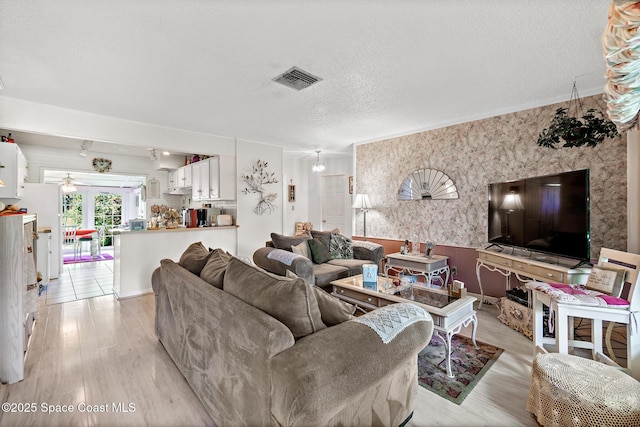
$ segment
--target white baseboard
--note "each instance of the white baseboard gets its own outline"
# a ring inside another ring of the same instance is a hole
[[[113,292],[114,296],[117,300],[121,300],[125,299],[132,298],[148,294],[153,293],[153,289],[151,288],[147,288],[149,289],[146,289],[134,292],[131,292],[127,294],[120,294],[118,293],[114,290]]]

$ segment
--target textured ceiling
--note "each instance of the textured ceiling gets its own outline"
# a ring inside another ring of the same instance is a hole
[[[608,0],[547,0],[527,1],[473,0],[387,1],[238,1],[190,0],[142,1],[0,0],[0,77],[4,86],[0,95],[146,123],[285,146],[288,153],[340,152],[350,145],[568,100],[574,78],[581,96],[601,93],[604,85],[601,37],[607,22]],[[324,80],[300,92],[275,83],[271,79],[295,65]]]

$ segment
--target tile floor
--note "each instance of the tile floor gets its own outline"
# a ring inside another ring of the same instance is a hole
[[[62,272],[59,278],[50,281],[48,285],[43,289],[39,298],[39,305],[42,306],[55,304],[112,294],[113,280],[113,260],[91,262],[72,264],[65,264]],[[104,250],[103,252],[113,253]]]

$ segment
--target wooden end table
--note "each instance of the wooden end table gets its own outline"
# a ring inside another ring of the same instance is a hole
[[[446,358],[446,371],[448,376],[453,378],[451,366],[451,342],[452,336],[460,332],[461,328],[472,324],[472,337],[473,345],[477,348],[476,340],[477,318],[473,305],[477,298],[469,296],[458,298],[451,296],[444,290],[411,285],[396,287],[392,284],[392,280],[386,277],[378,276],[375,285],[364,284],[362,274],[330,282],[333,286],[333,295],[354,305],[364,311],[369,311],[390,304],[404,302],[411,302],[421,307],[431,314],[434,325],[434,334],[445,344]]]

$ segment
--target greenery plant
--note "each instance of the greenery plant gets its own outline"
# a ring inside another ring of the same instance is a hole
[[[590,147],[594,147],[603,142],[605,138],[611,138],[619,135],[613,122],[604,118],[601,112],[594,109],[589,109],[580,119],[569,115],[566,108],[558,108],[551,122],[550,126],[542,131],[538,138],[537,145],[550,148],[558,148],[561,139],[564,142],[561,147],[577,147],[585,145]]]

